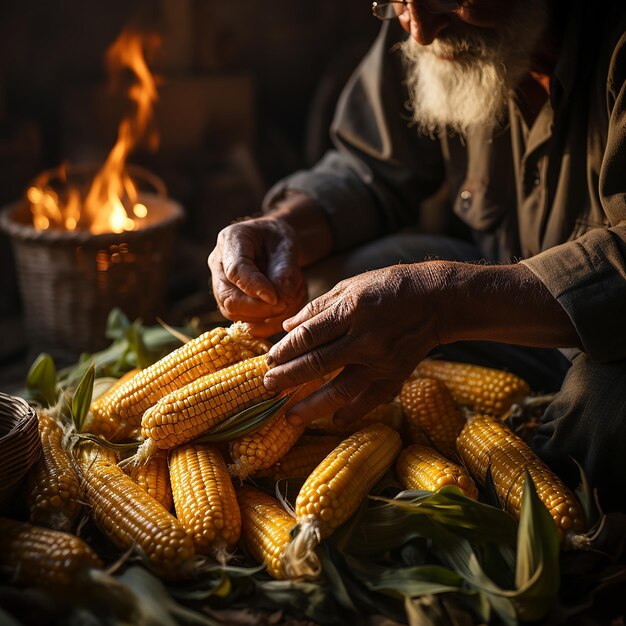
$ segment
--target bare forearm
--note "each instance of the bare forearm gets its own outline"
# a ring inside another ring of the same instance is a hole
[[[322,208],[318,205],[314,199],[307,195],[299,193],[293,193],[288,196],[268,213],[268,217],[279,218],[288,223],[294,230],[299,242],[299,252],[298,263],[301,268],[312,264],[328,255],[332,249],[332,237],[329,225]]]
[[[432,262],[429,269],[440,286],[440,294],[438,308],[437,334],[442,344],[462,340],[485,340],[541,347],[582,347],[580,339],[569,317],[543,284],[528,268],[521,264],[488,266],[448,262]]]

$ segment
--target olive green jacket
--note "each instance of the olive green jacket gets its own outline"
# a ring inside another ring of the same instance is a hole
[[[332,229],[335,251],[343,250],[415,223],[423,201],[444,184],[449,188],[451,209],[464,225],[488,261],[504,263],[523,261],[544,283],[570,316],[590,357],[601,362],[626,359],[626,7],[622,2],[608,2],[601,11],[590,3],[570,2],[561,55],[552,78],[550,97],[529,129],[521,112],[519,94],[511,93],[507,115],[501,127],[491,133],[477,130],[465,139],[445,133],[435,139],[423,135],[410,123],[401,56],[393,46],[407,35],[395,21],[383,23],[380,34],[341,94],[331,132],[335,146],[312,170],[298,172],[274,186],[265,200],[268,208],[290,189],[312,194],[324,208]]]

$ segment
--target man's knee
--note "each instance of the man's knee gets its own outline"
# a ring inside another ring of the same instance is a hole
[[[600,504],[606,510],[626,510],[626,492],[612,489],[615,477],[626,474],[626,362],[595,363],[582,354],[575,358],[560,391],[546,411],[532,445],[542,458],[570,484],[576,484],[578,477],[578,471],[573,459],[581,465],[591,485],[598,490]]]

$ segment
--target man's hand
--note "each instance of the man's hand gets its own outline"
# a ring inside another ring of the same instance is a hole
[[[290,409],[290,421],[307,423],[319,417],[335,413],[335,419],[349,421],[394,397],[415,366],[436,346],[463,340],[492,341],[540,347],[583,347],[575,328],[565,311],[540,280],[524,264],[489,266],[441,261],[432,261],[409,265],[395,266],[363,274],[341,282],[332,290],[312,302],[282,325],[289,334],[270,349],[269,354],[275,365],[265,376],[265,385],[271,388],[284,389],[344,368],[318,391]]]
[[[264,217],[230,225],[219,233],[216,246],[208,259],[212,277],[212,288],[220,311],[227,319],[245,321],[251,323],[251,332],[256,336],[269,336],[282,330],[282,322],[300,309],[306,299],[306,282],[298,264],[298,241],[292,227],[282,219]]]
[[[343,367],[340,373],[290,411],[291,421],[307,423],[321,416],[335,413],[335,420],[351,421],[381,403],[391,400],[419,361],[438,343],[435,326],[437,317],[433,305],[437,287],[436,277],[429,269],[429,264],[399,265],[365,273],[341,282],[332,290],[313,301],[283,325],[288,334],[270,350],[270,356],[275,365],[265,376],[265,385],[281,390],[328,374]]]

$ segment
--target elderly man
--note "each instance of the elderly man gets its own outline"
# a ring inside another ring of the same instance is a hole
[[[332,131],[335,147],[313,170],[297,173],[276,185],[266,197],[265,215],[223,229],[209,258],[214,292],[221,311],[230,319],[248,320],[259,336],[288,331],[269,353],[274,365],[266,376],[266,386],[280,390],[343,367],[342,372],[293,410],[295,420],[308,421],[329,412],[346,421],[393,397],[416,364],[430,353],[512,369],[526,378],[535,389],[560,388],[536,434],[535,449],[564,477],[575,480],[572,457],[582,464],[607,509],[626,508],[626,496],[604,488],[613,475],[626,474],[626,10],[620,2],[605,2],[601,11],[587,2],[552,0],[418,0],[373,4],[374,14],[383,20],[382,31],[341,95]],[[443,187],[448,191],[452,217],[444,233],[428,236],[411,230],[424,199]],[[327,258],[324,275],[341,281],[303,307],[308,287],[302,270]]]

